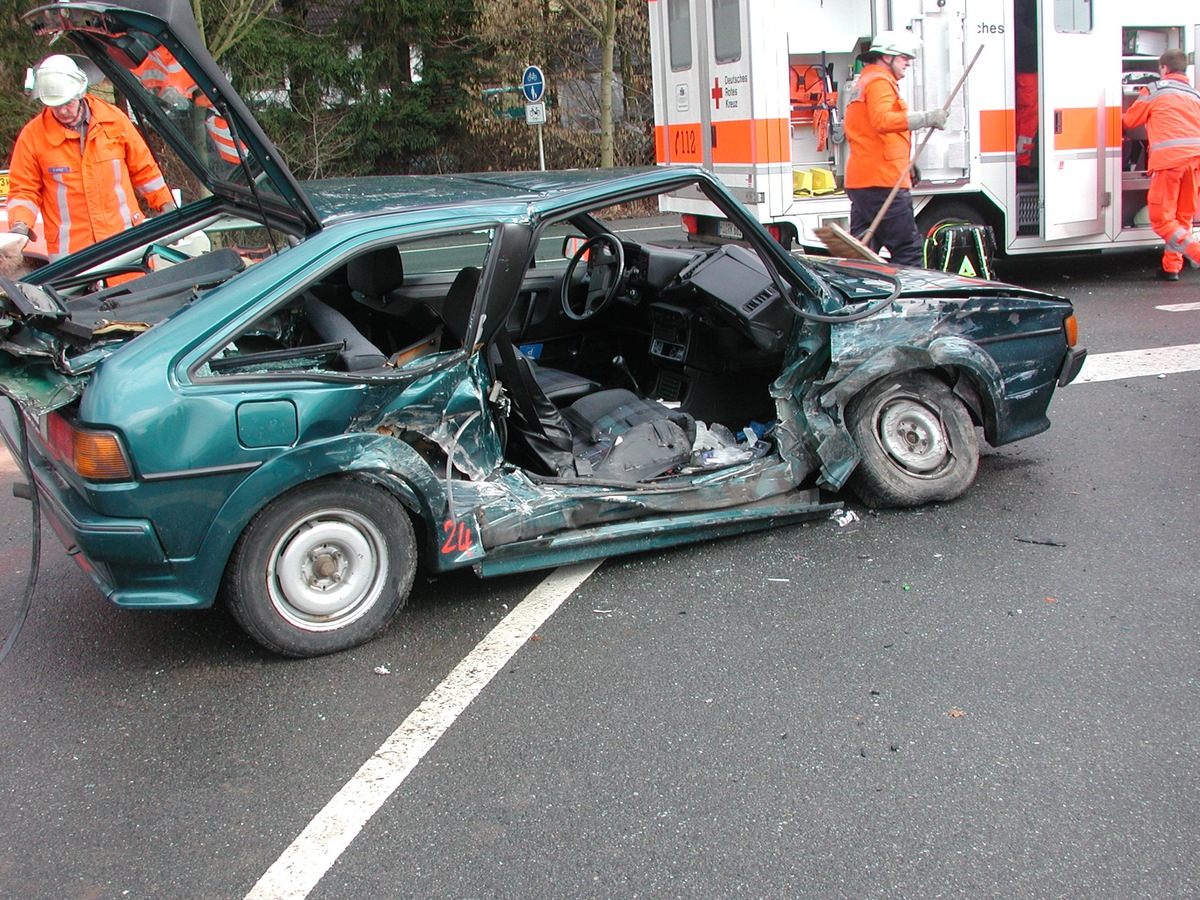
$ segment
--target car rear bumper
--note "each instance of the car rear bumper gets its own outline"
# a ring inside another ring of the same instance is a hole
[[[10,404],[4,415],[0,415],[0,428],[11,455],[37,495],[41,511],[71,557],[107,597],[118,606],[141,608],[191,608],[211,605],[211,599],[200,597],[182,588],[173,563],[167,556],[152,522],[146,519],[105,516],[95,511],[56,473],[48,460],[42,455],[37,440],[31,442],[28,457],[21,453],[22,435],[17,424],[15,404]]]
[[[1069,350],[1058,375],[1058,386],[1065,386],[1071,382],[1077,377],[1083,366],[1087,355],[1087,349]]]

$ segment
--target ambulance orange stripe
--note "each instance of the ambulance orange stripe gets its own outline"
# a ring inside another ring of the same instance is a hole
[[[713,123],[713,164],[756,164],[781,163],[790,161],[790,122],[784,118],[751,121],[745,119]],[[680,162],[703,163],[701,122],[655,126],[655,152],[657,162]]]
[[[1061,110],[1062,132],[1054,136],[1053,148],[1057,151],[1095,149],[1097,140],[1097,110],[1093,108],[1067,108]],[[1012,109],[995,110],[981,110],[980,115],[980,152],[985,153],[1015,152],[1015,115]],[[1119,147],[1122,139],[1121,110],[1115,107],[1108,107],[1104,109],[1106,147]]]
[[[981,110],[980,115],[980,153],[994,153],[1015,152],[1015,111],[1011,109],[1001,109],[999,110]]]
[[[787,134],[790,123],[785,117],[776,119],[756,120],[743,119],[713,123],[714,131],[713,164],[763,164],[790,161],[790,144],[784,144],[783,134]]]
[[[701,124],[697,122],[685,124],[655,127],[656,160],[661,163],[667,162],[703,164],[701,132]]]
[[[790,119],[777,118],[757,121],[756,145],[758,153],[757,163],[773,163],[790,162],[791,158],[790,133]]]

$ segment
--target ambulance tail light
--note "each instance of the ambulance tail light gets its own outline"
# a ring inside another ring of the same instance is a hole
[[[696,235],[700,234],[700,229],[699,220],[697,216],[693,214],[683,214],[681,217],[681,223],[685,232],[690,235]]]

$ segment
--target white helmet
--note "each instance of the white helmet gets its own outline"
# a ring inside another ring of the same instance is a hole
[[[72,59],[65,55],[53,55],[46,58],[37,68],[34,75],[33,96],[42,102],[46,107],[59,107],[84,96],[88,87],[88,77]]]
[[[909,31],[893,31],[889,30],[877,33],[868,51],[882,55],[901,56],[914,60],[921,46],[921,41]]]

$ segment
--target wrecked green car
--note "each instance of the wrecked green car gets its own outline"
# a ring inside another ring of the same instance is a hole
[[[59,2],[28,14],[37,31],[73,40],[195,175],[200,189],[179,210],[20,278],[0,278],[0,389],[10,401],[0,422],[49,519],[77,561],[113,603],[131,608],[199,608],[223,598],[250,636],[282,655],[313,656],[352,647],[380,633],[405,601],[419,565],[432,575],[468,565],[484,577],[739,533],[828,513],[830,492],[849,486],[870,506],[903,506],[956,498],[972,485],[982,437],[995,446],[1040,433],[1054,389],[1072,380],[1082,364],[1070,301],[1008,285],[882,265],[791,256],[705,170],[676,168],[369,178],[298,183],[205,50],[186,2],[140,0],[123,5]],[[736,242],[697,235],[693,216],[660,216],[658,197],[715,202],[742,233]],[[168,95],[153,74],[170,62],[187,75]]]

